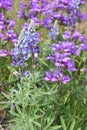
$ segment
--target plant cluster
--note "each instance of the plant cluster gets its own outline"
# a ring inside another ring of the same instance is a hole
[[[2,94],[3,101],[0,101],[2,108],[6,110],[9,122],[9,126],[11,130],[87,130],[87,84],[87,43],[86,30],[80,30],[80,26],[83,26],[83,20],[87,19],[87,14],[82,11],[82,8],[85,6],[86,2],[85,0],[71,0],[70,2],[67,0],[30,0],[25,2],[27,3],[21,2],[20,5],[20,11],[16,13],[16,18],[12,18],[8,14],[8,12],[13,13],[12,7],[14,3],[14,7],[16,2],[17,1],[7,0],[1,0],[0,3],[0,61],[0,90]],[[14,25],[17,18],[20,22],[20,25],[23,24],[23,26],[21,31]],[[18,33],[16,35],[13,29],[20,31],[19,37],[17,38]]]

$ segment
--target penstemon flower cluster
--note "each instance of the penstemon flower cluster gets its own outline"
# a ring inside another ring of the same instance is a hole
[[[18,13],[19,18],[22,18],[26,20],[29,18],[35,19],[34,20],[36,24],[37,22],[37,25],[41,25],[47,28],[51,28],[52,26],[53,21],[58,20],[60,24],[66,25],[69,26],[75,27],[75,25],[78,21],[79,23],[81,19],[86,18],[87,18],[87,14],[86,16],[84,12],[83,14],[80,9],[80,6],[83,4],[85,4],[85,0],[71,0],[70,2],[67,0],[63,1],[65,0],[39,0],[41,1],[35,0],[31,0],[33,1],[28,1],[28,4],[22,3],[20,5],[20,11]]]
[[[11,0],[3,0],[5,1],[1,0],[0,1],[0,10],[4,9],[9,10],[11,10],[13,3],[13,1]]]
[[[37,54],[39,53],[38,40],[38,36],[36,31],[35,30],[35,24],[33,20],[31,20],[31,23],[29,25],[27,31],[24,27],[20,34],[18,39],[18,43],[16,43],[12,53],[14,54],[12,54],[13,56],[13,61],[12,65],[18,67],[19,67],[19,74],[22,78],[24,76],[29,77],[30,73],[28,70],[26,72],[24,69],[26,66],[26,69],[28,64],[27,63],[30,57],[31,57],[33,61],[36,55]]]
[[[0,3],[0,39],[5,40],[12,40],[10,41],[14,43],[17,42],[17,37],[13,29],[14,25],[15,25],[15,21],[13,20],[9,20],[9,19],[5,17],[5,12],[9,10],[11,10],[12,4],[13,6],[13,1],[11,0],[7,0],[9,1],[5,0],[5,1],[1,0]]]
[[[50,70],[46,72],[46,77],[43,79],[47,81],[58,82],[63,82],[61,83],[65,84],[71,80],[70,76],[69,75],[70,72],[74,72],[77,71],[75,64],[74,56],[75,57],[76,57],[80,55],[82,51],[87,51],[87,40],[84,34],[81,34],[78,30],[74,31],[74,34],[70,29],[69,27],[66,31],[65,30],[63,34],[60,34],[59,29],[57,22],[56,20],[55,22],[49,34],[49,35],[53,40],[57,42],[57,43],[52,44],[52,45],[51,49],[53,50],[53,54],[49,54],[49,57],[48,55],[47,60],[51,60],[54,64],[55,65],[55,69],[52,73]],[[58,37],[59,34],[62,38],[61,42]],[[68,72],[68,76],[67,74]]]
[[[11,19],[8,19],[5,14],[6,12],[11,10],[12,9],[13,1],[11,0],[6,1],[8,0],[6,0],[2,1],[4,0],[0,0],[0,41],[8,41],[12,43],[18,42],[17,41],[17,37],[13,29],[15,24],[15,21]],[[4,50],[0,50],[0,57],[4,57],[8,55],[8,52],[7,51],[3,49]]]

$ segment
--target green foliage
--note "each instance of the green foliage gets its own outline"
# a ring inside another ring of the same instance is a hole
[[[71,77],[71,82],[65,85],[58,83],[52,83],[44,81],[43,80],[44,74],[45,76],[45,71],[49,69],[49,67],[52,72],[54,70],[54,66],[51,61],[47,61],[46,58],[47,57],[49,53],[53,54],[53,51],[51,49],[51,45],[53,41],[52,42],[50,38],[48,38],[48,30],[41,27],[41,28],[36,29],[42,32],[43,32],[41,42],[39,45],[40,49],[39,59],[38,57],[36,62],[35,60],[33,66],[31,61],[29,61],[28,66],[31,71],[31,74],[29,78],[24,78],[22,82],[19,82],[19,81],[18,77],[13,74],[19,68],[15,68],[11,66],[12,60],[10,54],[6,57],[0,57],[0,91],[2,91],[2,87],[8,91],[2,92],[3,100],[2,102],[0,98],[0,109],[4,109],[8,111],[8,118],[11,130],[87,130],[87,74],[84,70],[87,66],[87,52],[81,52],[81,55],[77,57],[73,55],[73,60],[75,61],[76,65],[77,71],[73,74],[69,72],[69,73]],[[15,17],[16,23],[15,31],[16,31],[18,35],[20,31],[24,22],[26,21],[22,20],[18,20],[16,12],[17,14],[19,4],[19,0],[16,0],[14,8],[13,15]],[[5,42],[1,41],[0,44],[0,49],[4,49],[8,50],[9,53],[12,48],[13,48],[13,45],[8,42]],[[62,38],[60,34],[57,40],[62,41]],[[64,32],[64,30],[62,26],[61,24],[62,32],[60,33]],[[86,35],[87,33],[87,28],[85,31]],[[9,18],[9,13],[8,16]]]
[[[42,80],[41,75],[41,74],[37,72],[33,72],[27,80],[27,78],[21,83],[17,83],[16,87],[10,89],[9,93],[2,93],[3,95],[6,99],[6,101],[2,102],[3,106],[3,108],[8,108],[9,112],[9,117],[10,117],[9,121],[11,129],[12,130],[22,130],[20,129],[27,130],[73,130],[86,130],[87,125],[86,122],[87,118],[87,114],[86,110],[87,102],[84,102],[85,99],[87,99],[86,97],[87,91],[85,87],[81,86],[77,83],[78,84],[72,82],[71,84],[67,84],[66,86],[60,86],[57,84],[53,84],[55,85],[48,83],[48,84],[44,81]]]
[[[9,111],[13,118],[9,121],[13,122],[12,127],[11,129],[14,130],[22,129],[27,130],[31,129],[32,130],[36,130],[40,129],[47,130],[56,130],[62,127],[59,125],[55,125],[54,127],[53,123],[55,119],[55,114],[58,103],[57,100],[58,96],[57,95],[57,89],[54,87],[49,88],[51,87],[46,88],[43,83],[43,86],[40,87],[38,86],[40,82],[42,82],[40,79],[40,74],[38,73],[33,73],[35,74],[31,75],[29,79],[25,79],[25,82],[24,82],[20,84],[18,82],[16,89],[14,88],[12,88],[8,94],[3,93],[3,94],[7,99],[6,103],[5,101],[4,103],[4,107],[10,108]],[[15,124],[17,125],[14,125]]]

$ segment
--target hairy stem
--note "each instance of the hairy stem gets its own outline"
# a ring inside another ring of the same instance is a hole
[[[45,115],[45,112],[43,112],[41,120],[41,125],[40,130],[43,130],[43,123]]]

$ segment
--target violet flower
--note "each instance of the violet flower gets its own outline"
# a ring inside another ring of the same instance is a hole
[[[7,50],[2,49],[1,51],[0,49],[0,57],[6,57],[8,54]]]
[[[7,10],[11,10],[11,8],[13,4],[13,0],[3,0],[5,1],[1,0],[0,1],[0,8],[6,9]]]

